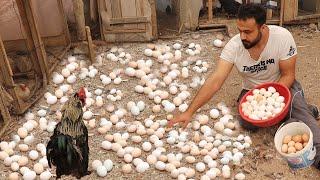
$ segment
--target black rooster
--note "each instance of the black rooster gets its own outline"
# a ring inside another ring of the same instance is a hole
[[[219,1],[221,4],[221,6],[225,11],[228,15],[229,16],[235,16],[238,12],[238,10],[241,5],[240,3],[235,0],[219,0]]]
[[[89,154],[88,139],[88,131],[82,119],[83,113],[82,107],[84,106],[86,96],[84,88],[81,88],[78,93],[75,93],[63,107],[62,110],[62,117],[61,122],[58,123],[55,128],[54,133],[50,138],[50,140],[47,145],[47,158],[50,169],[52,164],[56,166],[56,170],[57,178],[59,178],[63,175],[68,175],[73,174],[76,178],[80,178],[91,173],[88,170],[88,158]]]

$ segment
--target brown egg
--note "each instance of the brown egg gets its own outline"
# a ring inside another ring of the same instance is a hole
[[[160,155],[159,158],[160,161],[165,162],[168,160],[167,156],[165,155]]]
[[[296,151],[295,147],[289,147],[288,150],[288,154],[295,153]]]
[[[287,153],[288,151],[288,145],[287,144],[283,144],[281,148],[281,150],[283,153]]]
[[[303,147],[306,147],[308,143],[306,141],[304,144],[303,142]]]
[[[292,137],[292,140],[297,143],[297,142],[301,143],[302,141],[302,136],[300,135],[296,135]]]
[[[286,144],[287,144],[292,140],[292,136],[288,135],[286,135],[283,139],[283,143]]]
[[[303,142],[307,143],[309,140],[309,135],[305,133],[302,135],[302,138]]]
[[[208,154],[208,150],[206,149],[202,149],[200,152],[201,155],[204,156]]]
[[[290,141],[288,144],[289,147],[293,147],[295,144],[295,142],[294,141]]]
[[[299,151],[303,149],[303,145],[302,144],[298,142],[299,143],[295,143],[294,148],[295,146],[296,151]]]
[[[193,141],[196,143],[197,143],[201,140],[200,135],[198,132],[195,132],[193,137]]]
[[[181,164],[180,162],[175,160],[176,161],[172,161],[171,164],[172,164],[177,168],[178,168],[182,165]]]

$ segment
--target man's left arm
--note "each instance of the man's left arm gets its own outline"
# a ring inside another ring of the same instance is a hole
[[[297,55],[295,55],[286,60],[280,60],[279,65],[281,75],[279,80],[278,82],[290,88],[293,83],[295,79],[295,67],[296,63]]]

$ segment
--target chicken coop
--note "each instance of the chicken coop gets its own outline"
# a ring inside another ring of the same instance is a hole
[[[198,17],[202,4],[202,0],[128,0],[98,0],[98,11],[100,23],[100,30],[102,39],[108,42],[146,41],[150,41],[156,39],[160,36],[168,34],[177,33],[186,30],[195,30],[198,25]]]
[[[0,33],[0,65],[1,74],[0,79],[1,91],[8,97],[1,96],[1,105],[2,123],[6,124],[9,120],[8,112],[15,114],[22,114],[42,96],[46,89],[49,78],[55,67],[60,61],[70,46],[70,40],[68,28],[64,14],[62,0],[43,1],[39,0],[28,1],[26,0],[6,0],[0,2],[1,6],[0,11],[0,22],[1,26]],[[1,125],[2,128],[6,126]]]

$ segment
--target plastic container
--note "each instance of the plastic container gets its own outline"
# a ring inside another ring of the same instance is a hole
[[[275,135],[274,140],[276,150],[280,153],[283,158],[287,161],[289,166],[293,169],[299,169],[303,168],[308,167],[313,164],[315,155],[316,155],[316,150],[314,146],[313,148],[313,135],[310,129],[306,124],[299,122],[293,122],[287,124],[283,126],[280,126]],[[290,154],[284,153],[281,151],[282,143],[284,136],[289,135],[293,135],[302,134],[306,132],[309,136],[309,140],[306,146],[301,150],[295,153]]]
[[[291,93],[289,89],[285,86],[281,84],[277,83],[264,83],[247,92],[242,98],[239,104],[238,110],[242,119],[256,126],[261,127],[269,127],[279,123],[281,121],[285,118],[289,111],[289,109],[291,102]],[[256,120],[252,119],[247,116],[246,117],[242,111],[242,109],[241,104],[245,102],[246,102],[246,97],[253,94],[253,90],[256,89],[266,88],[266,89],[271,86],[273,86],[280,95],[284,97],[285,101],[284,99],[285,106],[281,112],[275,116],[271,118],[264,120]]]

